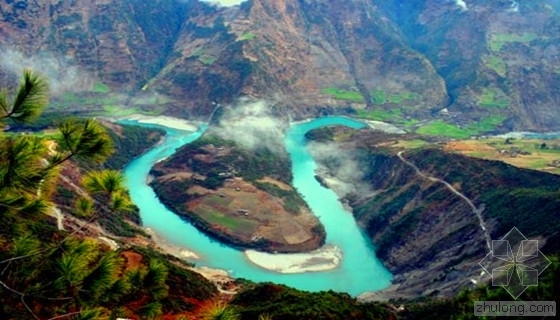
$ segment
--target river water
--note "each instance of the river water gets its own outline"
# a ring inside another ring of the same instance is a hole
[[[199,138],[207,127],[203,126],[195,133],[164,128],[168,134],[162,143],[131,162],[125,169],[124,173],[132,200],[140,209],[140,215],[144,226],[153,229],[172,244],[184,247],[200,256],[195,264],[227,270],[233,277],[262,282],[268,281],[310,291],[333,290],[348,293],[355,296],[368,291],[376,291],[389,286],[392,276],[375,256],[372,246],[358,227],[350,212],[344,209],[333,191],[322,187],[314,178],[316,165],[306,148],[304,135],[309,130],[329,125],[343,125],[355,128],[365,127],[363,123],[345,117],[326,117],[292,125],[284,138],[287,151],[290,155],[293,169],[293,184],[302,195],[312,210],[319,218],[325,227],[327,234],[326,243],[338,246],[343,251],[343,259],[339,268],[327,271],[296,274],[282,274],[260,268],[248,261],[243,252],[229,247],[210,238],[169,210],[159,201],[151,187],[147,186],[147,176],[154,163],[172,155],[176,149]],[[159,127],[154,125],[139,124],[145,126]],[[131,124],[138,124],[134,122],[127,122]]]

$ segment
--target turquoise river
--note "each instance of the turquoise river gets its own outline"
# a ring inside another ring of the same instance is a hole
[[[319,218],[325,227],[327,234],[326,243],[338,246],[343,252],[342,262],[337,269],[326,271],[295,274],[283,274],[263,269],[248,261],[243,252],[229,247],[210,238],[170,211],[159,201],[151,187],[147,186],[147,179],[150,169],[154,163],[172,155],[176,149],[199,138],[207,127],[203,126],[195,133],[160,127],[166,130],[167,134],[163,142],[130,163],[125,169],[125,176],[132,200],[139,207],[143,225],[152,229],[172,244],[184,247],[200,256],[200,260],[192,261],[199,265],[227,270],[233,277],[244,278],[260,282],[270,281],[309,291],[331,290],[345,292],[355,296],[365,292],[379,290],[389,286],[392,276],[376,257],[372,246],[358,227],[350,212],[345,211],[334,192],[321,186],[314,177],[316,164],[306,148],[304,134],[310,130],[330,125],[343,125],[354,128],[365,127],[363,123],[345,117],[325,117],[292,125],[285,136],[285,146],[291,157],[294,180],[293,184],[303,196],[312,210]],[[137,122],[122,121],[133,125]]]

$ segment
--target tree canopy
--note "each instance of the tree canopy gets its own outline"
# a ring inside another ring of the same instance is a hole
[[[168,273],[175,268],[150,250],[141,254],[128,252],[129,255],[139,255],[142,262],[127,266],[125,254],[122,250],[113,251],[94,238],[82,236],[84,229],[102,215],[126,214],[134,208],[124,184],[121,172],[113,170],[92,170],[84,174],[81,182],[76,182],[81,190],[70,212],[81,221],[69,231],[57,230],[50,215],[60,211],[51,198],[60,185],[61,169],[70,161],[102,163],[113,151],[111,138],[100,123],[91,119],[69,119],[58,122],[56,133],[47,135],[0,132],[0,252],[0,294],[2,298],[1,319],[99,319],[138,316],[157,319],[169,305],[168,298],[169,286]],[[13,93],[4,89],[0,94],[0,127],[6,128],[13,123],[28,123],[36,119],[48,103],[48,82],[43,76],[30,70],[25,70],[20,84]],[[197,294],[202,298],[208,297],[216,288],[201,286]],[[188,272],[185,286],[190,281],[206,283]]]

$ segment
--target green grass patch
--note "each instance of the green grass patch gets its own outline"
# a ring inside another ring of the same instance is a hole
[[[527,43],[533,41],[539,37],[534,33],[529,33],[525,33],[517,34],[513,33],[509,34],[491,34],[489,41],[489,47],[492,51],[496,52],[500,51],[505,44],[510,43]]]
[[[508,149],[511,147],[515,147],[523,151],[543,153],[550,154],[555,154],[560,156],[560,139],[549,140],[535,139],[523,138],[525,139],[513,139],[493,138],[487,140],[489,144],[498,149]],[[547,148],[541,148],[541,144],[546,143]]]
[[[61,101],[63,101],[65,103],[77,103],[81,102],[82,98],[77,95],[76,93],[72,92],[65,92],[62,96]]]
[[[75,108],[86,105],[116,105],[124,101],[124,99],[118,95],[112,94],[97,93],[87,92],[66,92],[60,97],[53,99],[52,105],[56,106],[65,107],[73,107]]]
[[[413,139],[409,140],[399,140],[397,145],[396,146],[405,148],[406,149],[415,149],[420,148],[427,145],[428,144],[426,141],[418,139]]]
[[[209,223],[219,225],[229,229],[234,233],[253,234],[256,229],[259,225],[254,221],[249,220],[239,217],[231,217],[215,211],[208,208],[200,207],[196,209],[196,213],[200,215],[200,217]]]
[[[387,100],[387,96],[384,90],[376,90],[371,92],[372,102],[376,104],[384,104]]]
[[[491,131],[493,130],[505,120],[505,117],[500,115],[495,115],[483,119],[483,120],[470,124],[467,128],[467,130],[475,134],[478,134]]]
[[[252,40],[257,36],[254,33],[248,32],[240,35],[236,40],[239,41]]]
[[[202,62],[203,64],[207,65],[211,65],[215,62],[217,58],[213,56],[207,54],[203,54],[198,57],[198,60]]]
[[[412,101],[420,99],[422,97],[418,94],[414,93],[405,91],[398,93],[388,93],[382,90],[375,90],[371,92],[372,102],[375,104],[384,104],[388,103],[395,104],[401,104],[407,101]]]
[[[420,95],[415,93],[409,92],[401,92],[403,93],[395,94],[389,94],[388,97],[388,102],[396,104],[398,104],[402,103],[406,101],[412,101],[420,99],[421,97]]]
[[[115,105],[104,105],[103,108],[104,112],[112,116],[126,116],[142,112],[139,109],[135,108],[125,108],[121,106]]]
[[[405,127],[411,127],[417,125],[420,121],[416,119],[404,119],[401,121],[397,121],[396,123],[401,125]]]
[[[330,87],[322,90],[323,93],[331,95],[334,99],[340,100],[344,100],[358,102],[364,102],[364,99],[360,92],[356,91],[340,89],[335,87]]]
[[[493,56],[486,57],[484,61],[485,61],[485,65],[489,68],[493,70],[499,75],[503,77],[506,75],[506,65],[502,58],[495,56],[491,55]]]
[[[397,120],[401,117],[401,109],[397,109],[381,110],[382,109],[367,110],[361,109],[357,111],[357,117],[370,120],[398,122]]]
[[[93,92],[100,93],[107,93],[111,91],[109,87],[101,82],[95,82],[95,83],[93,87]]]
[[[417,133],[427,135],[442,136],[452,138],[464,139],[470,137],[471,135],[469,131],[464,129],[458,128],[457,126],[440,121],[434,121],[418,128]]]
[[[480,121],[472,123],[464,128],[460,128],[454,125],[441,121],[435,121],[420,127],[416,132],[420,134],[449,137],[449,138],[464,139],[492,131],[504,121],[505,117],[499,115],[495,115],[486,118]]]
[[[217,207],[219,206],[226,207],[232,202],[233,198],[229,197],[221,197],[217,195],[211,195],[204,197],[204,198],[203,202],[213,207]]]
[[[499,90],[495,88],[485,88],[482,93],[479,97],[478,105],[483,107],[492,108],[506,108],[509,104],[509,100],[504,97],[498,97],[501,95]]]
[[[407,101],[412,101],[417,100],[422,97],[416,93],[408,92],[403,92],[395,94],[386,92],[382,90],[375,90],[370,92],[371,98],[372,103],[376,104],[381,105],[389,103],[394,104],[401,104]],[[364,102],[364,98],[360,92],[355,90],[347,90],[334,87],[330,87],[322,90],[323,93],[331,95],[334,99],[341,100],[345,100],[359,102]]]
[[[204,52],[202,48],[198,48],[190,55],[196,57],[197,57],[201,56]]]
[[[121,117],[128,116],[134,114],[142,114],[152,116],[160,116],[163,112],[163,108],[159,107],[153,107],[148,110],[137,108],[125,107],[121,105],[103,105],[103,114],[100,115],[113,116]]]
[[[542,168],[547,167],[549,162],[547,159],[538,159],[540,160],[535,160],[531,162],[527,165],[527,168],[537,170],[542,170]]]

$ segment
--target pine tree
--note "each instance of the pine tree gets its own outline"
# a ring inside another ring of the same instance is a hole
[[[61,238],[59,233],[52,232],[44,222],[47,210],[51,207],[50,198],[57,185],[60,167],[72,158],[82,161],[101,162],[112,152],[111,140],[101,125],[93,120],[72,119],[59,124],[59,132],[54,141],[33,135],[7,134],[0,131],[0,216],[3,220],[0,235],[0,257],[0,294],[5,304],[0,312],[0,318],[4,318],[3,314],[10,318],[72,317],[76,319],[101,319],[103,311],[96,306],[109,300],[122,272],[123,259],[114,253],[104,252],[95,241],[77,239],[71,234]],[[11,121],[17,123],[27,123],[37,118],[48,101],[48,87],[46,79],[38,73],[27,70],[23,73],[22,81],[12,98],[7,90],[0,92],[0,121]],[[123,186],[123,180],[119,172],[103,171],[88,174],[84,182],[91,195],[76,201],[76,212],[88,218],[88,223],[94,220],[98,210],[119,211],[129,211],[132,205]],[[107,200],[108,208],[96,204],[95,197]]]

